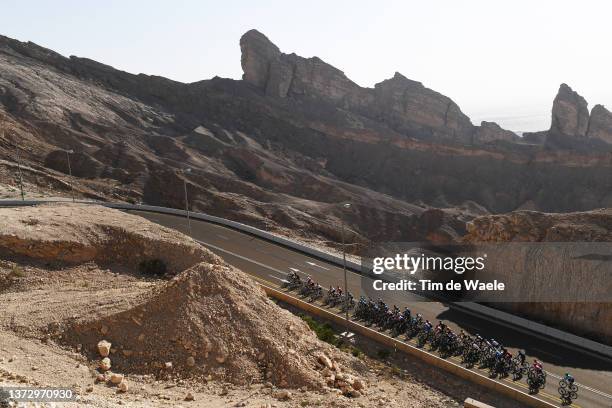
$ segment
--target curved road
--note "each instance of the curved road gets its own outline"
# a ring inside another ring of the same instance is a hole
[[[439,302],[425,301],[417,296],[404,292],[376,292],[390,305],[395,304],[402,308],[407,307],[432,321],[443,320],[455,331],[462,329],[473,335],[479,333],[488,338],[494,337],[514,353],[520,348],[524,349],[531,360],[536,358],[542,361],[549,375],[546,388],[539,393],[539,397],[548,402],[560,404],[557,389],[558,377],[569,370],[580,385],[578,398],[572,406],[579,408],[598,407],[612,408],[612,361],[527,333],[497,323],[488,319],[472,315]],[[324,287],[344,285],[342,268],[253,236],[211,223],[191,219],[193,237],[236,267],[271,285],[278,285],[288,272],[295,270],[304,275],[310,275]],[[156,223],[188,233],[187,222],[184,217],[131,210],[127,212],[139,215]],[[348,280],[349,290],[358,297],[363,292],[362,287],[372,284],[368,278],[349,271]],[[503,381],[526,392],[527,387],[524,379],[515,383],[510,379]]]

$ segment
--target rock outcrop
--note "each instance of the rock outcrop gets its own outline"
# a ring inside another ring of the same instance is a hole
[[[589,121],[589,114],[587,101],[585,99],[566,84],[561,84],[558,93],[553,102],[551,127],[550,132],[556,134],[577,137],[585,137],[587,132]]]
[[[551,127],[548,131],[538,132],[528,132],[523,135],[524,140],[530,143],[542,144],[555,149],[595,150],[599,149],[610,150],[612,145],[612,114],[602,105],[595,105],[589,114],[587,101],[580,95],[566,84],[561,85],[553,103]]]
[[[395,130],[420,136],[439,137],[462,142],[469,142],[476,129],[469,119],[451,99],[423,86],[420,82],[413,81],[396,72],[394,76],[375,85],[374,89],[360,87],[345,76],[343,72],[316,57],[306,59],[293,54],[284,54],[262,34],[256,30],[249,30],[240,40],[242,55],[243,79],[263,90],[267,96],[282,97],[306,97],[317,98],[337,104],[343,108],[356,112],[374,120],[381,120]]]
[[[506,130],[502,128],[497,123],[493,122],[482,121],[480,126],[477,130],[475,136],[475,141],[478,143],[483,143],[492,142],[497,140],[501,140],[509,142],[515,142],[520,141],[520,137],[513,132]]]
[[[608,111],[604,106],[599,104],[594,106],[591,112],[587,136],[592,139],[599,139],[612,145],[612,112]]]

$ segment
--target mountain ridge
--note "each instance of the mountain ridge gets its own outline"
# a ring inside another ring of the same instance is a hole
[[[115,199],[184,208],[183,185],[186,180],[192,208],[290,235],[325,242],[338,241],[338,225],[343,219],[351,222],[355,241],[392,240],[455,239],[465,232],[465,222],[475,216],[474,207],[497,213],[523,208],[547,211],[575,211],[612,206],[612,147],[585,138],[541,132],[538,143],[527,142],[489,121],[475,127],[451,99],[399,74],[370,88],[361,88],[344,76],[339,87],[334,81],[341,71],[316,58],[305,59],[294,54],[283,54],[271,43],[264,43],[262,60],[256,44],[242,41],[246,80],[215,78],[186,84],[161,77],[128,73],[89,59],[62,56],[37,45],[0,37],[0,128],[6,131],[0,139],[0,159],[15,163],[17,150],[26,164],[40,173],[24,172],[27,188],[43,191],[58,189],[68,196],[67,186],[75,186],[78,195],[104,199]],[[11,167],[0,168],[0,182],[13,188],[19,184]],[[599,125],[592,130],[606,135],[608,122],[604,110],[596,115]],[[355,211],[346,215],[337,203],[352,201]],[[74,178],[69,177],[65,150],[72,149],[71,161]],[[292,77],[282,76],[288,63]],[[185,166],[194,169],[189,175],[182,172]],[[558,118],[571,121],[572,108],[569,115]]]

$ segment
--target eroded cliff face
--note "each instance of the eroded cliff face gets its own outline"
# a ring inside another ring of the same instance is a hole
[[[610,278],[612,263],[604,257],[589,257],[579,262],[574,253],[567,253],[574,243],[603,243],[607,246],[612,240],[612,208],[592,211],[563,214],[551,214],[529,211],[520,211],[506,214],[477,217],[467,225],[467,233],[463,238],[465,242],[476,245],[491,243],[562,243],[562,245],[538,246],[530,250],[524,245],[498,245],[498,252],[494,247],[488,246],[489,267],[495,269],[495,273],[505,276],[504,280],[512,281],[515,274],[523,273],[525,268],[529,268],[529,282],[521,289],[561,299],[581,297],[578,293],[587,294],[584,302],[560,302],[497,303],[492,306],[520,315],[541,321],[551,326],[566,330],[612,345],[612,303],[593,303],[593,299],[606,298],[612,288]],[[597,273],[608,277],[594,280],[585,262],[598,262]],[[575,294],[554,293],[560,281],[568,282]]]
[[[249,30],[240,40],[242,54],[243,79],[262,89],[266,95],[280,98],[291,97],[295,98],[306,97],[324,99],[350,111],[354,111],[370,119],[382,121],[393,129],[400,132],[411,132],[416,135],[445,138],[463,142],[471,142],[476,129],[469,119],[451,99],[423,86],[420,82],[413,81],[396,72],[394,76],[375,85],[373,89],[360,87],[345,76],[343,72],[316,57],[306,59],[293,54],[284,54],[262,34],[255,30]],[[495,132],[488,132],[493,139]]]

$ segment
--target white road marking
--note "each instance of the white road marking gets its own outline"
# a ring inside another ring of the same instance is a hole
[[[220,238],[226,240],[228,240],[231,239],[227,237],[227,236],[219,234],[215,234]]]
[[[269,274],[268,276],[277,280],[284,282],[285,280],[286,279],[278,277],[275,275]]]
[[[232,252],[216,246],[203,241],[195,240],[203,245],[204,245],[213,249],[230,255],[257,265],[268,269],[280,274],[280,275],[284,275],[286,273],[269,266],[249,258],[236,254]]]
[[[597,390],[584,385],[577,382],[574,382],[574,384],[581,388],[583,388],[594,393],[609,399],[612,399],[612,395],[606,393],[602,391]],[[546,372],[549,373],[547,374],[559,380],[562,378],[562,377],[550,372]]]
[[[290,267],[289,269],[294,272],[300,272],[300,271],[299,269]]]
[[[327,268],[317,264],[313,262],[307,261],[306,262],[306,263],[312,266],[320,268],[326,270],[331,270]]]

